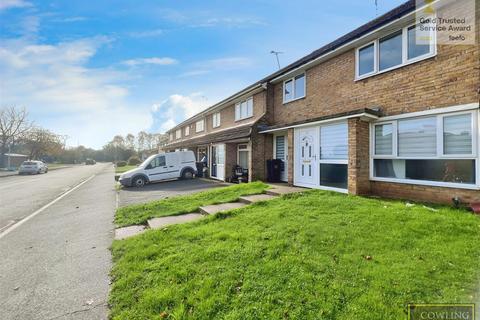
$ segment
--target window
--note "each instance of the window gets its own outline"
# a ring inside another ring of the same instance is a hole
[[[421,31],[419,27],[414,24],[399,30],[383,38],[377,39],[366,45],[357,49],[356,54],[356,78],[359,79],[379,73],[385,72],[435,55],[436,48],[435,43],[435,31]],[[430,30],[434,28],[426,28]]]
[[[151,169],[159,167],[166,166],[165,156],[161,156],[154,158],[149,164],[146,169]]]
[[[200,132],[204,131],[204,121],[203,119],[196,122],[196,131],[197,133]]]
[[[219,127],[221,123],[220,120],[220,112],[216,112],[218,113],[214,113],[212,116],[213,128]]]
[[[237,161],[238,165],[244,169],[249,169],[249,155],[250,149],[248,145],[249,144],[239,144],[237,148],[238,148]]]
[[[283,87],[284,92],[283,97],[283,102],[285,103],[305,97],[306,86],[305,75],[306,74],[302,74],[295,77],[285,81]]]
[[[374,72],[375,70],[375,47],[374,43],[371,44],[366,46],[358,50],[358,67],[359,69],[358,74],[361,75],[370,74]]]
[[[253,116],[253,99],[252,97],[248,99],[240,102],[236,104],[235,109],[235,121],[237,121],[249,118]]]
[[[185,134],[184,132],[185,136],[189,136],[190,132],[190,127],[188,124],[185,128]]]
[[[347,189],[348,187],[348,123],[340,123],[338,124],[326,125],[320,127],[320,186],[342,190]]]
[[[478,138],[473,134],[478,126],[478,111],[470,111],[457,113],[444,114],[395,120],[388,123],[377,124],[373,125],[373,156],[373,179],[379,179],[409,183],[461,187],[473,187],[480,185],[477,177],[479,162],[477,146]]]
[[[181,129],[177,129],[175,135],[176,139],[180,139],[181,137]]]
[[[402,64],[402,31],[399,31],[379,41],[379,69],[380,71],[394,67]]]
[[[173,137],[173,133],[170,133],[169,136],[169,140],[172,141],[173,141],[174,135]]]

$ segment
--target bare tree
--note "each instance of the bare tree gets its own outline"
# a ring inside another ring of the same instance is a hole
[[[34,127],[27,133],[23,139],[25,148],[28,150],[30,159],[37,159],[43,156],[48,155],[60,155],[63,149],[62,137],[48,130],[38,127]]]
[[[135,136],[132,134],[130,133],[126,135],[125,140],[126,146],[128,149],[135,150]]]
[[[11,145],[12,145],[26,134],[32,127],[32,123],[28,119],[28,114],[25,108],[18,108],[14,106],[0,108],[0,167],[4,167],[5,155]]]

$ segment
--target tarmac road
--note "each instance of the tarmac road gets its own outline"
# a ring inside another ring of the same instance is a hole
[[[107,300],[109,288],[109,279],[108,274],[111,267],[111,258],[109,250],[113,237],[113,218],[116,200],[113,165],[109,164],[99,164],[92,166],[79,166],[52,171],[45,175],[5,177],[0,180],[0,318],[24,320],[35,319],[107,319]]]

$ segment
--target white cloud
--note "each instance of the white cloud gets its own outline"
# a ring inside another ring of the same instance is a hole
[[[177,77],[184,78],[197,76],[204,75],[210,73],[210,71],[208,70],[191,70],[193,71],[188,71],[181,74]]]
[[[0,0],[0,11],[5,10],[12,8],[16,8],[31,7],[32,5],[31,3],[23,0]]]
[[[161,65],[171,65],[176,64],[179,62],[177,60],[169,57],[154,57],[150,58],[142,58],[126,60],[122,62],[124,64],[130,66],[134,66],[146,64]]]
[[[232,70],[239,69],[252,66],[254,62],[250,59],[245,57],[224,57],[226,58],[221,58],[208,60],[199,62],[194,65],[201,70],[209,70],[213,69],[218,70]]]
[[[156,126],[160,132],[163,132],[170,129],[177,124],[190,117],[204,110],[208,105],[207,99],[200,93],[194,93],[187,96],[179,94],[173,94],[161,102],[152,106],[152,110],[156,122],[157,122]]]
[[[85,66],[101,46],[107,44],[110,40],[104,37],[98,37],[48,45],[30,42],[26,40],[16,40],[2,41],[0,49],[0,67],[1,81],[0,100],[2,105],[17,105],[26,106],[32,118],[42,125],[60,134],[67,134],[71,139],[69,143],[75,145],[77,141],[88,146],[100,147],[115,135],[149,129],[153,122],[152,115],[147,106],[131,108],[127,102],[129,91],[119,81],[125,80],[129,75],[107,68],[90,68]]]
[[[139,38],[156,37],[164,34],[164,30],[162,29],[154,29],[150,30],[138,31],[129,32],[128,35],[134,38]]]
[[[219,26],[232,27],[240,27],[266,25],[266,23],[262,20],[257,18],[233,17],[222,17],[220,18],[210,18],[197,24],[193,24],[192,27],[215,27]]]

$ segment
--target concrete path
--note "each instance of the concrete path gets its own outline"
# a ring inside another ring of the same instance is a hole
[[[148,227],[152,229],[158,229],[166,227],[166,226],[195,221],[203,217],[244,207],[250,204],[260,202],[272,200],[284,194],[297,193],[307,190],[306,188],[291,187],[285,184],[274,184],[267,190],[266,194],[261,194],[245,196],[240,197],[238,202],[225,203],[213,205],[203,206],[199,208],[200,213],[194,213],[181,215],[156,218],[148,220]],[[115,240],[121,240],[144,233],[147,230],[145,226],[130,226],[116,229],[115,234]]]
[[[113,218],[115,207],[115,193],[113,177],[113,166],[109,164],[98,164],[94,166],[78,168],[77,178],[95,173],[96,175],[37,214],[11,228],[0,233],[0,319],[6,320],[81,319],[90,320],[107,319],[107,300],[109,291],[111,260],[109,248],[113,239]],[[27,202],[29,193],[34,197],[33,188],[38,182],[31,186],[22,180],[10,182],[17,187],[25,189],[16,191],[25,195]],[[67,175],[71,168],[57,171]],[[22,214],[26,213],[27,206],[20,206]],[[57,181],[57,177],[52,174],[50,181]],[[40,180],[49,175],[35,176]],[[10,178],[5,178],[1,180],[2,188],[5,181]],[[77,179],[77,185],[82,180]]]

